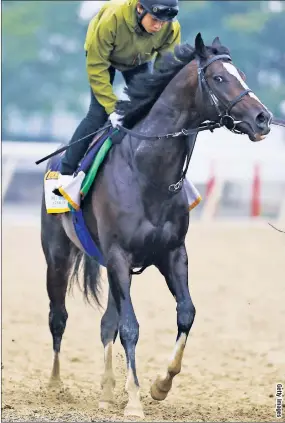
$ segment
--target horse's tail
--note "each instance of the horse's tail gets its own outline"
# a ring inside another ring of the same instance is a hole
[[[90,304],[92,299],[97,305],[101,306],[99,297],[100,291],[100,264],[93,258],[84,253],[75,247],[76,248],[72,248],[71,259],[74,264],[70,271],[69,278],[71,288],[75,283],[82,289],[84,296]],[[83,282],[83,287],[81,286],[80,281],[81,272],[82,270]]]

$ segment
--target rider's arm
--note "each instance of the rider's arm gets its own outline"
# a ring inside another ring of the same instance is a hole
[[[110,62],[109,60],[110,54],[114,46],[114,42],[117,22],[114,14],[109,15],[105,18],[102,16],[95,29],[91,37],[87,52],[87,71],[90,83],[95,96],[98,101],[105,109],[108,115],[114,111],[117,98],[113,92],[113,88],[110,82],[110,77],[108,68],[110,67]]]
[[[155,60],[154,67],[157,68],[163,54],[170,51],[173,52],[174,48],[176,45],[181,43],[181,29],[180,25],[178,21],[175,21],[172,25],[169,33],[166,39],[159,49],[157,49],[157,55]]]

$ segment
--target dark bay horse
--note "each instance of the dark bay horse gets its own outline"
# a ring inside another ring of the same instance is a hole
[[[129,399],[124,415],[144,416],[139,394],[139,384],[136,372],[135,351],[139,335],[139,325],[135,315],[130,294],[132,270],[137,267],[156,266],[164,277],[167,285],[177,303],[177,338],[172,358],[162,377],[158,377],[151,386],[151,396],[157,400],[164,400],[171,388],[173,377],[180,372],[184,348],[195,317],[195,309],[188,289],[188,263],[185,240],[189,222],[188,202],[183,184],[174,184],[180,181],[183,167],[189,150],[186,146],[194,142],[199,126],[205,121],[218,122],[234,131],[247,134],[252,141],[259,141],[269,133],[272,116],[268,110],[244,83],[244,76],[232,63],[229,50],[216,38],[210,46],[205,46],[200,33],[195,40],[195,49],[187,44],[176,47],[175,54],[165,57],[165,65],[152,74],[138,76],[128,88],[129,100],[118,103],[118,111],[124,112],[123,127],[131,131],[124,136],[122,142],[113,146],[89,194],[84,201],[84,215],[87,225],[105,260],[109,285],[109,292],[107,308],[101,320],[101,335],[105,357],[105,369],[102,379],[102,395],[99,403],[105,408],[112,403],[115,382],[112,367],[112,346],[118,333],[125,351],[128,371],[126,385]],[[99,265],[95,260],[85,254],[75,234],[69,214],[63,214],[58,218],[47,214],[43,199],[42,212],[42,245],[47,264],[47,289],[50,300],[49,324],[53,339],[54,361],[51,381],[59,380],[59,352],[68,314],[65,305],[65,298],[69,280],[77,279],[82,262],[85,297],[91,294],[98,302]],[[181,128],[194,129],[190,134]],[[169,134],[157,138],[160,134]]]

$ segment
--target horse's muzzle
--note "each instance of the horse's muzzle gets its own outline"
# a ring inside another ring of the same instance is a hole
[[[254,115],[243,120],[237,124],[236,128],[245,134],[247,134],[251,141],[255,142],[260,141],[266,138],[271,129],[272,117],[272,113],[265,108],[261,110],[259,108]]]

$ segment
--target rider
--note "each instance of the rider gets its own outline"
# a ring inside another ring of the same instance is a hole
[[[180,24],[175,18],[178,13],[178,0],[126,0],[118,2],[118,0],[112,0],[105,3],[96,16],[90,21],[84,47],[86,54],[86,64],[91,90],[91,103],[86,117],[82,120],[71,139],[70,144],[86,136],[85,140],[75,144],[67,149],[61,163],[61,173],[58,181],[57,188],[68,185],[72,180],[79,161],[83,156],[94,136],[87,136],[102,127],[109,117],[112,127],[117,127],[123,117],[115,113],[115,108],[117,100],[112,87],[116,70],[121,71],[127,85],[135,74],[142,72],[151,71],[151,61],[155,58],[155,68],[162,54],[174,49],[175,45],[180,43],[181,35]]]

